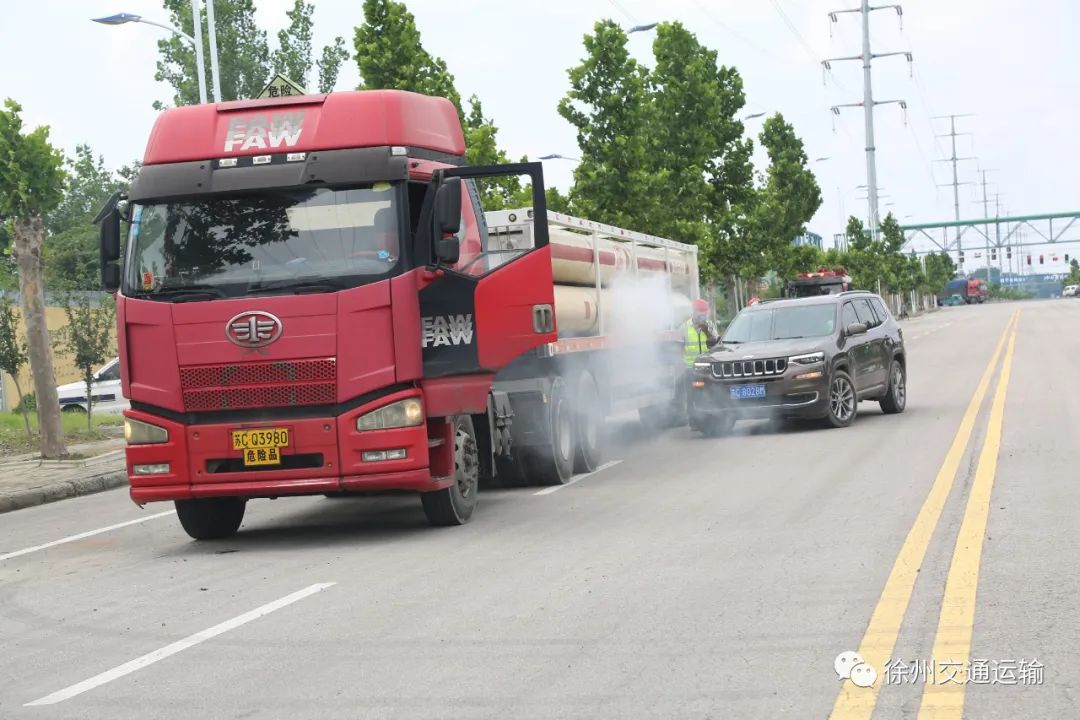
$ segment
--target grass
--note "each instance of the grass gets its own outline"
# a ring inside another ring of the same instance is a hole
[[[107,439],[122,436],[119,431],[124,418],[120,415],[95,414],[92,419],[92,429],[87,428],[86,416],[81,413],[63,413],[62,417],[65,441],[68,445]],[[17,413],[0,413],[0,456],[16,455],[33,452],[39,449],[37,437],[37,422],[36,413],[30,412],[30,424],[35,436],[33,442],[28,439],[22,415]]]

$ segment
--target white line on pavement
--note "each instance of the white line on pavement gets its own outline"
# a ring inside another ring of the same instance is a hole
[[[574,477],[564,485],[558,485],[546,488],[532,494],[538,496],[547,495],[569,486],[619,464],[623,461],[621,460],[616,460],[605,463],[598,467],[595,471],[578,475]]]
[[[72,542],[103,533],[155,519],[175,514],[174,509],[136,519],[81,533],[43,544],[0,555],[0,562],[13,558],[63,544]]]
[[[183,639],[104,672],[89,679],[28,703],[24,707],[51,705],[61,702],[120,678],[198,644],[264,616],[332,586],[334,582],[315,584]]]

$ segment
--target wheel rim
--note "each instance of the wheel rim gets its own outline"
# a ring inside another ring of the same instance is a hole
[[[564,403],[560,402],[556,410],[556,417],[555,426],[558,432],[558,437],[556,441],[556,446],[560,454],[560,457],[564,459],[569,458],[572,446],[572,439],[571,434],[572,430],[570,414],[565,411]]]
[[[906,385],[903,371],[899,365],[894,366],[892,382],[894,401],[898,407],[904,407],[906,400]]]
[[[471,438],[467,433],[459,432],[458,437],[461,449],[460,456],[457,465],[457,486],[459,493],[464,500],[471,497],[478,482],[478,470],[476,462],[475,447]]]
[[[834,416],[841,421],[846,421],[852,416],[854,409],[854,394],[850,384],[845,378],[839,377],[832,382],[830,393],[830,408]]]

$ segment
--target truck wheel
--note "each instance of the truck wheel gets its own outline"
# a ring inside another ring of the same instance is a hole
[[[236,497],[223,497],[221,498],[205,498],[175,501],[175,508],[181,524],[186,533],[195,540],[210,540],[230,537],[237,532],[245,513],[246,501]]]
[[[906,372],[902,363],[894,360],[891,365],[889,377],[889,384],[886,395],[878,402],[884,414],[897,414],[903,412],[906,406]]]
[[[836,370],[830,382],[827,413],[825,419],[827,425],[838,428],[849,426],[856,416],[857,410],[857,400],[854,386],[848,374],[841,370]]]
[[[574,464],[574,471],[580,473],[593,472],[602,464],[605,435],[605,420],[596,381],[589,372],[583,372],[578,381],[575,399],[576,406],[574,435],[577,442]]]
[[[567,483],[573,477],[575,447],[573,411],[567,393],[566,385],[562,378],[556,377],[553,383],[546,416],[549,432],[549,441],[543,445],[528,447],[525,455],[527,471],[530,480],[544,485],[558,485]]]
[[[455,419],[454,471],[454,482],[447,488],[421,494],[422,506],[429,523],[435,526],[455,526],[465,524],[470,518],[477,504],[479,485],[479,454],[471,417],[461,416]]]

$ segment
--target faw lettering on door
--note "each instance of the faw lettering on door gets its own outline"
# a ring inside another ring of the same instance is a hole
[[[472,314],[422,317],[422,348],[468,344],[472,342],[474,332]]]
[[[244,115],[236,115],[230,118],[224,142],[224,152],[230,152],[235,150],[268,149],[284,147],[294,147],[299,141],[303,128],[304,111],[275,113],[260,113]]]

